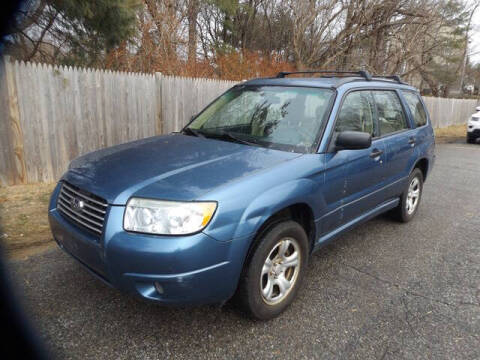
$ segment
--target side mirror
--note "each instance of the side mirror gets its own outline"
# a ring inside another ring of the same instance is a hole
[[[349,131],[344,131],[339,133],[336,139],[335,145],[337,150],[351,150],[366,149],[370,147],[372,142],[372,138],[370,134],[365,132]]]
[[[477,109],[475,110],[480,112],[480,106],[477,106],[476,108]]]

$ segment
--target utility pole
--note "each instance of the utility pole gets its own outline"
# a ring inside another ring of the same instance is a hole
[[[465,39],[465,44],[463,57],[463,61],[460,80],[460,86],[459,90],[461,95],[463,92],[465,74],[468,56],[467,51],[468,53],[469,32],[470,32],[472,19],[475,12],[478,8],[480,6],[480,2],[478,0],[473,8],[472,8],[468,22],[466,30]]]

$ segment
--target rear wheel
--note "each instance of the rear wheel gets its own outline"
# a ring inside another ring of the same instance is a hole
[[[240,283],[237,296],[247,313],[252,317],[263,320],[274,318],[284,311],[295,298],[305,273],[309,254],[308,238],[303,228],[297,222],[289,220],[273,226],[259,241],[245,266]]]
[[[421,170],[417,168],[415,168],[410,175],[405,189],[401,196],[400,203],[394,211],[395,216],[399,221],[406,222],[410,221],[415,215],[418,209],[421,199],[423,188],[423,174]]]

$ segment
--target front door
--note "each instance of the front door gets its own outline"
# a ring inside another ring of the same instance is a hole
[[[342,223],[347,223],[370,210],[374,208],[385,200],[383,188],[385,184],[385,163],[386,149],[383,139],[373,139],[372,145],[369,149],[355,150],[348,150],[348,155],[349,161],[347,169],[347,176],[345,196],[343,197],[344,207],[343,218]]]
[[[358,217],[382,202],[382,192],[378,190],[383,186],[385,178],[384,172],[385,152],[384,140],[375,138],[376,133],[375,118],[375,109],[370,91],[359,90],[348,93],[343,100],[335,126],[332,141],[334,143],[338,134],[343,131],[354,131],[367,132],[374,137],[370,148],[359,150],[336,150],[332,144],[325,158],[326,167],[325,186],[326,190],[324,196],[327,204],[327,216],[322,220],[324,234],[329,232]]]
[[[385,180],[385,164],[386,148],[383,140],[376,137],[375,107],[372,96],[370,91],[360,90],[347,94],[343,102],[335,127],[335,133],[346,131],[357,131],[366,132],[372,135],[373,139],[371,147],[367,149],[355,150],[339,150],[346,158],[345,168],[346,172],[346,180],[342,203],[343,210],[341,216],[340,224],[345,224],[377,206],[384,200],[382,190]]]

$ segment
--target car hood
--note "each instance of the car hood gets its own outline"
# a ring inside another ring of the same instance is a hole
[[[73,160],[63,179],[81,188],[106,199],[109,204],[124,205],[131,196],[135,196],[168,200],[195,200],[221,186],[297,157],[301,154],[269,149],[224,141],[176,134],[149,138],[120,145],[90,153]]]

